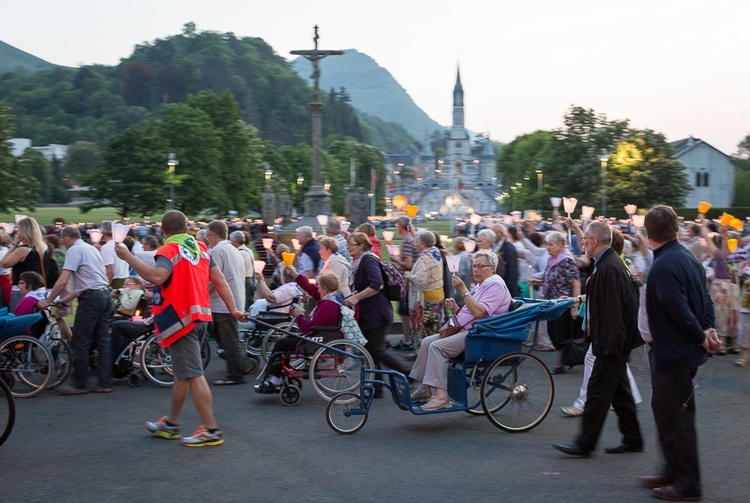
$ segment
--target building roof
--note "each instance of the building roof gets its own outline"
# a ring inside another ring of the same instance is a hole
[[[670,142],[670,144],[674,150],[674,158],[677,159],[700,145],[704,145],[718,152],[725,157],[730,158],[726,154],[701,139],[690,136],[683,139]]]

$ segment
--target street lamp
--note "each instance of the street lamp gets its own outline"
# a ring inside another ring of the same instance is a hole
[[[270,181],[272,176],[272,172],[271,168],[269,164],[266,164],[265,166],[265,170],[264,174],[265,178],[265,181],[268,182]]]
[[[331,185],[330,181],[327,178],[324,183],[324,189],[326,192],[330,191]]]
[[[606,193],[607,187],[606,182],[607,168],[607,164],[609,156],[607,149],[602,148],[599,160],[601,164],[602,194],[602,216],[606,218],[607,204],[607,197]]]
[[[303,175],[299,172],[297,174],[296,182],[298,187],[297,192],[298,206],[300,206],[300,210],[302,209],[301,206],[302,202],[301,191],[301,186],[304,181],[304,179]]]
[[[170,195],[169,200],[170,206],[170,210],[174,210],[174,174],[176,166],[180,164],[176,157],[174,153],[169,153],[167,162],[169,175],[170,175]]]
[[[540,216],[542,212],[541,206],[542,208],[542,201],[543,179],[543,173],[541,168],[543,167],[543,163],[539,162],[535,171],[537,175],[538,187],[537,189],[538,193],[538,205]]]

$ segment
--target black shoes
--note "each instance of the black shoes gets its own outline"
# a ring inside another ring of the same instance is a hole
[[[261,394],[270,394],[279,393],[281,389],[281,385],[279,383],[278,385],[274,384],[268,379],[260,384],[254,386],[254,391]]]
[[[612,454],[631,453],[639,453],[643,452],[643,445],[632,445],[622,444],[618,446],[611,448],[605,448],[605,452]]]
[[[559,451],[571,456],[582,457],[589,457],[591,451],[583,449],[576,444],[565,445],[557,444],[553,444],[553,447]]]

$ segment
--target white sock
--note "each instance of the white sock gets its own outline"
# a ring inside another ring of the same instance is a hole
[[[273,385],[277,385],[281,383],[281,377],[273,376],[270,377],[270,381]]]

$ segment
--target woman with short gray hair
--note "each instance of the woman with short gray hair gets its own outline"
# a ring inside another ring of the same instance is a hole
[[[426,336],[437,332],[442,321],[444,300],[443,275],[443,263],[440,250],[435,246],[436,240],[432,231],[424,230],[417,233],[416,245],[419,256],[411,270],[405,273],[405,278],[409,282],[408,297],[409,316],[413,342],[416,346]]]

